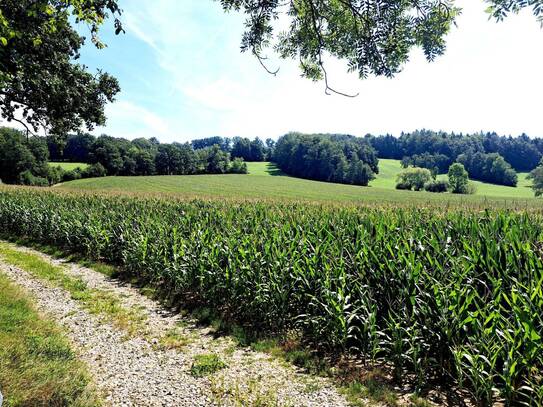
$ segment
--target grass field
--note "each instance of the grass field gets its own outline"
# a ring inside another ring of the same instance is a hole
[[[67,171],[71,171],[76,169],[77,168],[84,169],[89,165],[85,163],[60,162],[49,162],[49,165],[55,167],[60,166],[63,170]]]
[[[60,185],[60,189],[75,190],[156,193],[176,194],[193,197],[260,198],[364,203],[369,202],[419,204],[432,203],[479,204],[487,202],[494,204],[540,206],[540,201],[533,198],[533,192],[527,185],[526,174],[520,174],[519,187],[513,188],[474,182],[477,187],[477,194],[471,196],[394,190],[396,174],[402,169],[398,160],[380,160],[380,173],[369,187],[363,187],[313,181],[285,176],[272,163],[248,163],[249,175],[211,175],[132,177],[108,177],[97,179],[84,179],[70,182]]]
[[[8,280],[4,275],[0,272],[0,388],[6,398],[6,406],[66,406],[70,405],[88,407],[100,405],[89,387],[90,379],[85,366],[77,360],[68,340],[52,321],[40,315],[28,299],[28,295]],[[0,256],[4,253],[0,245]]]

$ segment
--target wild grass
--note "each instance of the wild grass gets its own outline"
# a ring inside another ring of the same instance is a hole
[[[222,361],[218,355],[211,353],[213,354],[206,354],[196,355],[190,370],[192,376],[197,377],[202,377],[210,375],[226,367],[226,364]]]
[[[28,298],[27,294],[11,283],[4,275],[0,273],[0,390],[4,396],[4,405],[10,407],[21,406],[71,406],[88,407],[102,405],[92,387],[90,377],[83,363],[79,362],[71,349],[67,339],[53,322],[38,313]]]
[[[125,331],[130,335],[135,335],[142,332],[145,316],[137,310],[124,307],[116,296],[106,291],[102,290],[89,288],[83,280],[68,275],[63,267],[52,264],[41,258],[40,256],[18,250],[9,244],[0,242],[0,258],[7,263],[20,268],[38,278],[46,281],[69,292],[72,298],[82,304],[85,309],[91,313],[99,315],[116,327]]]
[[[543,401],[543,250],[543,215],[540,210],[518,211],[498,209],[418,208],[393,206],[365,207],[321,205],[303,203],[202,200],[181,201],[119,196],[64,194],[12,188],[0,194],[0,232],[25,237],[119,266],[124,275],[161,288],[173,301],[206,305],[211,321],[215,312],[245,329],[277,336],[292,331],[324,353],[354,355],[370,365],[386,362],[391,368],[395,382],[420,391],[433,383],[457,385],[469,391],[473,399],[482,406],[501,399],[510,404],[542,405]],[[291,353],[293,363],[308,362],[307,353]]]

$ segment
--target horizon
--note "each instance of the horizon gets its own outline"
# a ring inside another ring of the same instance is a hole
[[[401,72],[393,78],[372,77],[362,80],[354,74],[348,74],[343,63],[331,59],[327,64],[333,88],[361,94],[355,98],[324,94],[324,83],[302,79],[294,61],[280,60],[269,50],[269,66],[281,68],[277,76],[269,75],[251,55],[241,53],[239,47],[245,19],[238,13],[225,13],[215,1],[187,0],[181,4],[172,0],[159,0],[152,4],[132,2],[124,4],[123,23],[127,34],[114,35],[112,24],[105,24],[100,34],[108,47],[99,51],[89,42],[83,47],[79,61],[93,71],[100,68],[118,78],[122,89],[114,103],[106,105],[107,126],[95,128],[91,133],[129,139],[155,137],[162,142],[183,142],[217,136],[275,139],[289,132],[347,134],[362,137],[367,134],[398,136],[418,130],[463,134],[490,133],[515,137],[525,134],[532,138],[543,138],[543,124],[539,119],[539,96],[543,91],[539,73],[543,70],[543,54],[531,51],[543,43],[543,29],[528,9],[501,22],[489,20],[484,3],[462,0],[456,2],[464,11],[446,38],[446,53],[427,63],[420,49],[415,49]],[[80,27],[82,35],[89,36],[87,28]],[[1,122],[12,127],[20,127],[12,123]]]

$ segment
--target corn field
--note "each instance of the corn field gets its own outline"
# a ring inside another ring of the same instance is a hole
[[[409,377],[419,389],[433,381],[454,383],[469,391],[476,403],[485,406],[502,399],[508,405],[543,406],[543,213],[488,210],[341,207],[302,203],[266,202],[175,201],[155,198],[68,194],[20,189],[0,190],[0,231],[5,237],[24,238],[64,249],[120,266],[124,274],[161,288],[176,302],[192,297],[245,326],[278,334],[295,330],[322,349],[356,355],[369,363],[385,362],[391,365],[397,382]]]

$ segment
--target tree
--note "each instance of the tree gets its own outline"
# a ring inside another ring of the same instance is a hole
[[[242,51],[251,51],[270,73],[277,73],[265,65],[264,49],[271,46],[276,49],[280,57],[298,60],[303,76],[315,80],[324,79],[327,93],[336,91],[330,86],[325,65],[326,55],[346,61],[350,71],[357,71],[360,77],[364,78],[371,74],[391,77],[400,71],[413,47],[421,47],[430,62],[445,51],[445,36],[449,31],[460,11],[451,0],[407,0],[403,1],[379,0],[300,0],[292,1],[248,0],[219,0],[225,11],[240,10],[247,14],[246,27],[241,46]],[[543,0],[485,0],[489,5],[488,11],[496,20],[501,20],[509,13],[531,6],[535,15],[543,22]],[[286,20],[289,27],[277,34],[275,29]]]
[[[241,158],[234,158],[236,159],[232,160],[229,172],[235,174],[247,174],[248,170],[247,165]]]
[[[468,174],[464,167],[461,163],[455,163],[450,166],[448,173],[449,184],[452,191],[450,192],[463,194],[468,193],[468,183],[469,181]]]
[[[425,185],[432,180],[432,174],[429,169],[424,168],[420,168],[414,167],[412,168],[408,168],[399,173],[397,177],[396,189],[400,189],[409,190],[414,189],[415,191],[419,191],[423,189]]]
[[[528,177],[528,178],[532,180],[532,188],[534,191],[536,197],[541,196],[543,193],[543,159],[542,161],[538,167],[531,171]]]
[[[299,177],[324,181],[361,185],[366,185],[374,178],[374,174],[378,172],[378,161],[374,150],[364,139],[346,135],[312,134],[289,133],[278,140],[274,147],[273,159],[281,170],[288,174]]]
[[[105,123],[104,107],[107,102],[112,102],[120,89],[117,80],[106,73],[99,71],[95,74],[88,73],[86,67],[75,62],[79,56],[79,50],[86,40],[71,26],[71,21],[86,23],[90,28],[92,41],[98,48],[105,47],[98,37],[99,27],[108,15],[115,16],[116,33],[121,33],[122,27],[117,17],[121,12],[115,0],[3,0],[0,6],[0,105],[1,117],[9,121],[16,121],[24,125],[28,133],[42,128],[52,134],[62,136],[71,131],[77,131],[84,125],[89,129]]]
[[[219,145],[215,145],[207,149],[203,150],[203,152],[205,159],[205,172],[209,174],[222,174],[226,173],[229,167],[229,153],[222,151]]]

